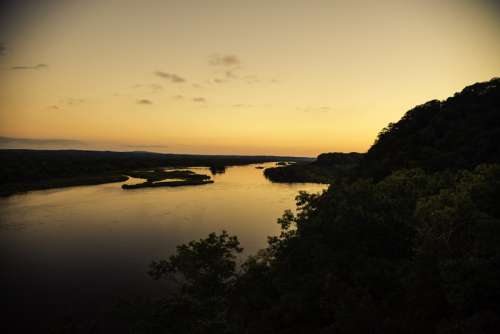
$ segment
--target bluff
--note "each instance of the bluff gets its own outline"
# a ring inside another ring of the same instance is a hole
[[[433,100],[418,106],[410,110],[397,122],[391,123],[381,131],[374,143],[361,161],[359,170],[361,175],[379,178],[386,176],[395,170],[411,168],[421,168],[427,171],[470,169],[481,163],[500,163],[500,78],[495,78],[489,81],[478,83],[469,86],[453,96],[443,101]]]

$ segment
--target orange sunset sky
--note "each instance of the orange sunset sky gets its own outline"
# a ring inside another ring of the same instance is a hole
[[[8,1],[0,13],[0,147],[113,149],[182,153],[224,154],[262,154],[312,156],[329,151],[365,151],[388,122],[397,121],[408,109],[432,99],[443,99],[473,82],[488,80],[500,74],[500,7],[496,1],[435,0],[395,1],[246,1],[85,0]]]

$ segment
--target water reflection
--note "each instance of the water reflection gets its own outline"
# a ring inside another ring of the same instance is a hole
[[[280,230],[276,220],[286,208],[294,208],[294,198],[299,190],[317,192],[325,189],[325,185],[303,184],[274,184],[265,179],[256,165],[229,167],[224,174],[215,173],[213,177],[215,184],[174,188],[147,188],[128,191],[121,190],[120,183],[41,191],[0,199],[0,256],[2,267],[0,280],[6,295],[1,303],[8,303],[12,312],[25,312],[28,319],[34,315],[34,309],[49,311],[52,316],[61,312],[79,312],[87,308],[96,309],[114,296],[141,295],[154,294],[162,290],[161,282],[153,282],[146,274],[147,266],[152,260],[165,257],[172,252],[177,244],[204,237],[210,232],[226,230],[231,234],[238,236],[247,255],[265,246],[267,236],[275,234]],[[192,168],[197,172],[206,174],[210,172],[208,168]],[[126,183],[137,183],[136,179]]]

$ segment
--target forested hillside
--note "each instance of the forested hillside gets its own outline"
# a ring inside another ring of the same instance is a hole
[[[480,163],[500,163],[500,78],[495,78],[490,81],[471,85],[444,101],[433,100],[410,110],[397,123],[391,123],[381,131],[373,146],[367,152],[361,164],[361,174],[379,177],[387,175],[393,171],[404,168],[421,168],[430,171],[449,169],[472,168]]]
[[[281,167],[273,167],[264,169],[264,175],[273,182],[285,182],[283,183],[296,182],[331,183],[339,178],[350,175],[355,171],[364,154],[354,152],[348,153],[342,153],[334,152],[332,153],[323,153],[319,155],[315,161],[309,162],[305,161]]]

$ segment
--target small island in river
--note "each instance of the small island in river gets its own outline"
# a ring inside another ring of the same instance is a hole
[[[148,152],[123,152],[101,151],[71,150],[41,150],[19,149],[0,149],[0,172],[2,176],[0,183],[0,197],[36,190],[99,184],[128,181],[128,176],[141,178],[154,182],[165,180],[164,175],[158,172],[160,166],[183,168],[187,166],[194,167],[208,167],[213,175],[223,173],[226,167],[280,161],[308,162],[314,159],[305,157],[273,156],[210,155],[169,154]],[[191,175],[186,179],[184,174],[174,178],[172,174],[167,179],[181,179],[183,185],[193,185],[211,183],[207,175],[205,179],[194,179]],[[169,186],[175,186],[178,184],[170,182]],[[143,186],[153,186],[147,183]],[[169,173],[175,172],[171,169]]]
[[[147,180],[143,183],[133,184],[123,184],[122,189],[134,189],[150,187],[172,187],[192,185],[200,185],[214,183],[210,176],[202,174],[198,174],[189,170],[165,170],[161,168],[158,168],[151,171],[139,171],[129,172],[128,175],[132,177],[144,179]],[[170,181],[163,181],[168,180]]]

